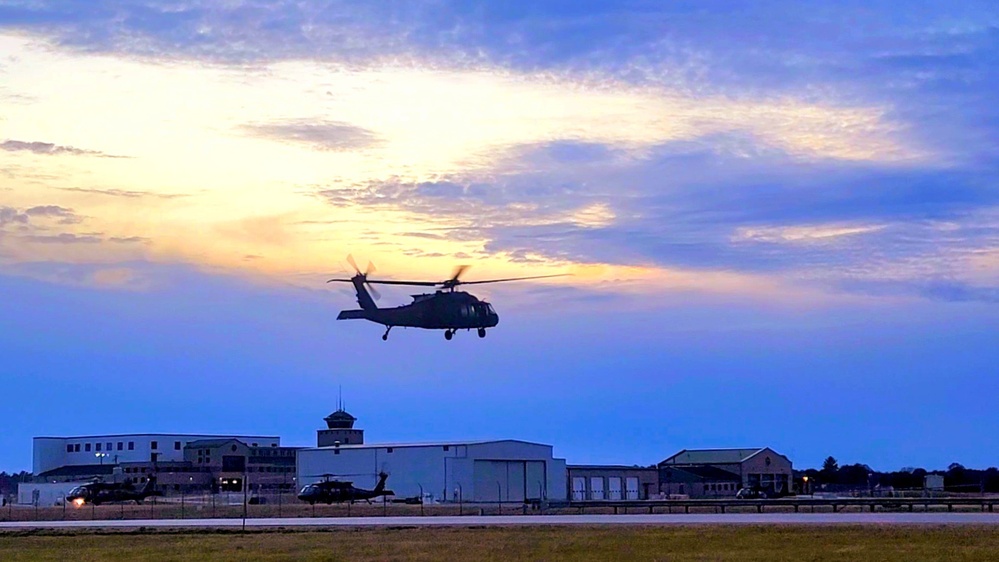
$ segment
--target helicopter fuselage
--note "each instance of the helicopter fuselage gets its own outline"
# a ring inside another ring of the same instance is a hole
[[[447,330],[491,328],[497,325],[499,320],[498,315],[490,304],[466,292],[454,291],[440,291],[430,294],[413,295],[413,303],[393,308],[374,308],[342,311],[337,319],[364,319],[391,327],[397,326],[430,329],[443,329]]]

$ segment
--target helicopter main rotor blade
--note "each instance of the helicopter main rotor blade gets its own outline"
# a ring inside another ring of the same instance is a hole
[[[571,274],[555,274],[553,275],[532,276],[509,278],[474,281],[457,281],[456,285],[467,285],[480,284],[504,282],[523,280],[536,279],[549,278],[567,276],[571,276]]]
[[[353,268],[357,273],[360,273],[360,270],[351,254],[348,254],[346,258],[347,261]]]
[[[452,276],[449,282],[454,283],[458,282],[458,281],[461,276],[470,266],[468,265],[460,265],[455,268]]]
[[[441,284],[441,282],[427,281],[407,281],[385,280],[366,280],[367,283],[397,285],[422,286],[436,286]]]

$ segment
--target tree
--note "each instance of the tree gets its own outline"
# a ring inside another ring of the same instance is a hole
[[[824,460],[821,471],[821,481],[825,483],[838,483],[838,474],[839,468],[837,460],[834,457],[830,456]]]

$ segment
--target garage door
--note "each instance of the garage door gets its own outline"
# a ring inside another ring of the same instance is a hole
[[[491,502],[501,501],[506,502],[523,502],[526,496],[528,464],[535,464],[522,461],[485,461],[475,460],[474,465],[474,501]]]

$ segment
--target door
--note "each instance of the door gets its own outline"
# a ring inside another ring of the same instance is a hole
[[[608,477],[608,500],[622,500],[622,482],[621,477]]]
[[[491,461],[475,460],[474,465],[474,495],[475,501],[483,501],[524,502],[527,480],[527,463],[523,461]]]
[[[639,479],[636,477],[626,477],[626,500],[639,500]]]
[[[545,499],[547,495],[546,468],[544,461],[526,461],[526,497],[530,499]]]
[[[590,477],[590,500],[601,500],[605,499],[603,477]]]
[[[586,481],[584,477],[572,477],[572,501],[582,501],[586,499]]]

